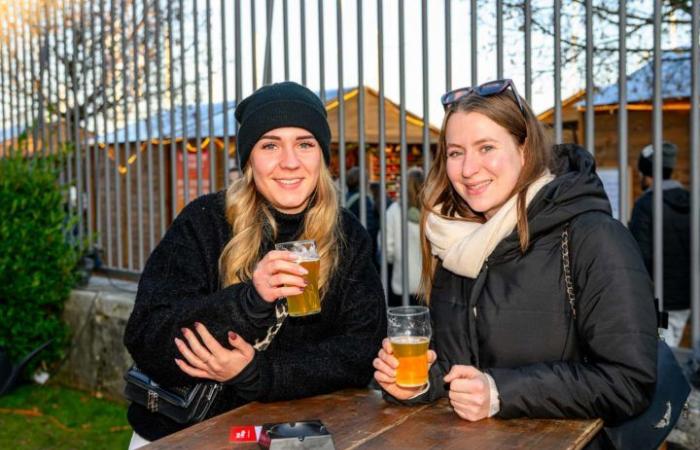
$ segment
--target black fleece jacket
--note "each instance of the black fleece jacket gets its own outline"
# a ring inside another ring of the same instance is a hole
[[[201,322],[223,346],[229,347],[226,336],[229,330],[234,331],[251,344],[266,336],[268,328],[275,323],[275,305],[264,302],[249,281],[221,288],[218,270],[218,260],[222,250],[231,237],[231,229],[224,215],[225,203],[224,192],[202,196],[190,203],[176,219],[149,258],[140,280],[135,306],[125,330],[124,343],[140,369],[165,386],[180,386],[198,382],[180,370],[173,360],[180,355],[174,343],[174,337],[181,337],[180,327],[192,327],[195,321]],[[386,331],[385,303],[381,284],[372,262],[370,237],[359,222],[345,209],[340,218],[344,240],[340,243],[340,262],[330,281],[329,288],[322,300],[322,313],[305,317],[287,317],[271,345],[264,351],[258,351],[252,363],[239,375],[225,384],[209,415],[219,414],[251,401],[275,401],[316,395],[348,387],[365,387],[373,374],[372,361]],[[129,422],[137,433],[147,439],[154,440],[184,428],[160,414],[155,414],[136,404],[131,404],[128,414]],[[274,248],[274,243],[297,239],[302,231],[304,214],[285,215],[273,210],[278,226],[277,236],[273,237],[269,225],[261,249],[263,254]]]

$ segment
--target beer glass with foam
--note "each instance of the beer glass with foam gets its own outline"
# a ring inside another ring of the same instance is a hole
[[[402,387],[417,387],[422,386],[428,382],[428,358],[427,354],[431,333],[430,317],[428,308],[423,306],[404,306],[400,307],[393,307],[388,309],[388,336],[393,349],[393,354],[399,360],[399,365],[396,371],[396,384]]]
[[[311,240],[300,240],[275,244],[276,250],[290,251],[297,256],[297,263],[304,267],[308,272],[306,276],[308,283],[301,294],[290,296],[287,297],[288,307],[288,312],[290,316],[305,316],[321,312],[321,306],[318,288],[318,280],[320,264],[320,259],[316,249],[315,241]]]

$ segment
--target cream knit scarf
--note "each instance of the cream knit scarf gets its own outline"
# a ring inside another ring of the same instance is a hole
[[[517,194],[508,200],[486,223],[480,223],[446,219],[433,212],[428,215],[425,234],[431,244],[432,254],[438,256],[442,261],[444,267],[454,273],[471,278],[476,278],[485,260],[500,242],[513,231],[517,223]],[[528,187],[526,198],[527,206],[539,190],[555,178],[548,170]],[[440,211],[438,204],[433,211]]]

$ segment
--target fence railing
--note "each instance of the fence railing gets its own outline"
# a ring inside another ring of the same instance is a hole
[[[312,87],[327,105],[333,128],[332,170],[338,178],[343,203],[347,169],[360,167],[360,196],[369,194],[368,181],[375,184],[378,211],[386,210],[387,195],[401,202],[403,228],[402,247],[407,249],[407,169],[414,165],[429,169],[441,117],[440,94],[458,85],[472,85],[494,78],[512,77],[552,130],[555,142],[580,142],[596,156],[618,218],[626,223],[633,199],[640,193],[634,163],[642,147],[650,142],[658,149],[664,139],[674,140],[680,148],[677,176],[692,192],[692,287],[694,339],[700,338],[700,66],[698,2],[555,0],[442,1],[412,0],[375,1],[271,0],[0,0],[0,123],[3,155],[19,152],[33,158],[56,153],[63,155],[61,181],[70,186],[69,207],[82,218],[78,231],[101,250],[105,268],[137,274],[179,210],[196,196],[225,188],[236,171],[234,108],[238,101],[261,85],[290,78]],[[654,196],[655,294],[663,301],[662,196]],[[655,158],[654,192],[661,192],[661,158]],[[380,268],[388,289],[386,251],[382,251]],[[359,202],[361,220],[366,223],[366,202]],[[381,237],[385,237],[385,215],[380,213]],[[408,280],[403,277],[403,299],[407,302]],[[408,274],[408,260],[404,257],[402,274]]]

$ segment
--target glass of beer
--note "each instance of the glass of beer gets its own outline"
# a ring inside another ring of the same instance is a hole
[[[388,336],[393,349],[393,354],[399,360],[399,365],[396,371],[396,384],[402,387],[420,387],[428,382],[428,358],[427,354],[431,333],[429,309],[423,306],[404,306],[400,307],[393,307],[388,309]]]
[[[300,240],[275,244],[276,250],[290,251],[297,256],[297,263],[304,267],[308,272],[305,279],[309,282],[301,294],[290,296],[287,297],[289,315],[294,317],[305,316],[315,314],[321,312],[321,306],[318,288],[318,277],[320,265],[320,259],[316,249],[315,241],[311,240]]]

